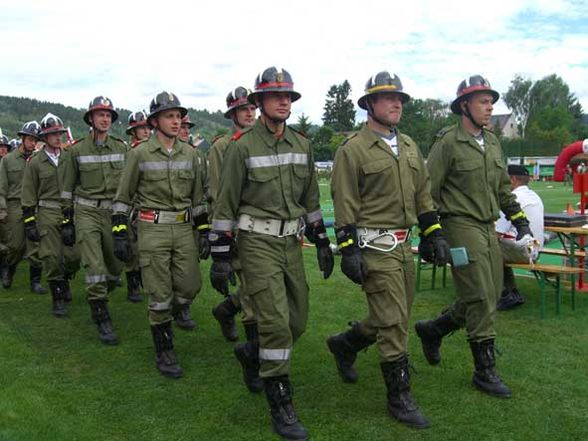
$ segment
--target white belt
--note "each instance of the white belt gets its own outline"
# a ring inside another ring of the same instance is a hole
[[[277,237],[283,237],[297,235],[299,234],[303,227],[301,219],[284,220],[263,218],[256,218],[246,214],[241,214],[238,223],[238,229],[246,231],[269,235]]]
[[[38,202],[38,206],[40,207],[51,208],[55,208],[60,209],[61,207],[60,203],[56,201],[48,200],[39,200]]]
[[[386,252],[393,251],[399,244],[404,243],[410,238],[410,229],[391,229],[381,228],[379,229],[362,227],[358,227],[357,231],[358,237],[358,246],[361,248],[370,248]]]
[[[187,223],[191,221],[191,210],[174,211],[154,210],[140,210],[139,212],[138,219],[143,222],[146,222],[158,224],[183,224]]]
[[[78,204],[95,208],[106,209],[112,210],[112,204],[113,204],[112,200],[102,199],[89,199],[78,196],[75,196],[74,201]]]

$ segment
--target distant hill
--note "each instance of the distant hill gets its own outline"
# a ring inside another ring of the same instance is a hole
[[[83,115],[87,109],[79,109],[56,103],[52,103],[28,98],[0,96],[0,127],[6,136],[13,138],[25,122],[32,120],[40,121],[46,113],[51,112],[63,119],[65,125],[71,128],[74,138],[83,137],[88,131],[88,127],[83,120]],[[231,127],[231,122],[223,117],[222,112],[218,111],[212,113],[206,110],[188,109],[191,120],[195,123],[194,133],[198,133],[208,141],[218,134],[227,132]],[[125,131],[130,110],[117,108],[119,119],[113,126],[112,130],[113,134],[126,140],[128,138]]]

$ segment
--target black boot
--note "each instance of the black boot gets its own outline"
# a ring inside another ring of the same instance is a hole
[[[138,303],[143,301],[143,297],[140,293],[142,284],[140,271],[132,271],[126,272],[127,286],[127,299],[131,302]]]
[[[231,294],[225,298],[225,299],[212,309],[212,313],[214,317],[219,323],[224,338],[228,341],[238,341],[238,335],[234,317],[237,313],[241,311],[240,307],[235,306]]]
[[[440,349],[443,337],[461,328],[460,325],[453,321],[453,320],[448,312],[443,312],[440,316],[435,319],[418,321],[415,325],[416,332],[421,341],[423,352],[429,364],[434,365],[438,364],[441,360]]]
[[[90,300],[90,305],[92,313],[92,318],[97,326],[100,340],[105,344],[110,345],[118,345],[118,338],[114,331],[108,309],[107,304],[105,300]]]
[[[381,368],[385,381],[387,387],[388,411],[391,416],[400,422],[408,426],[421,429],[429,427],[429,423],[419,410],[410,393],[410,380],[408,364],[408,358],[405,354],[401,359],[391,362],[387,362],[381,363]]]
[[[62,281],[50,281],[49,284],[52,296],[52,314],[57,317],[64,317],[67,313],[65,306],[65,301],[64,297],[65,291],[65,286],[66,282]]]
[[[358,379],[357,373],[353,365],[356,359],[358,352],[366,348],[375,342],[375,339],[366,337],[361,333],[357,322],[350,323],[351,327],[348,331],[332,336],[327,339],[327,344],[330,352],[334,355],[338,371],[344,382],[351,383],[356,383]]]
[[[499,311],[503,311],[507,310],[512,309],[525,303],[525,301],[523,297],[520,293],[516,287],[512,289],[506,289],[502,291],[501,298],[498,300],[496,309]]]
[[[173,316],[175,320],[177,326],[185,330],[193,330],[196,325],[194,321],[190,315],[190,304],[183,304],[175,307],[175,312],[174,310]]]
[[[292,402],[292,391],[288,376],[281,376],[279,377],[273,377],[265,378],[264,381],[267,399],[270,406],[270,411],[273,430],[282,437],[287,440],[308,440],[308,433],[297,417]]]
[[[256,324],[244,324],[248,342],[235,345],[234,352],[236,357],[242,366],[243,372],[243,379],[249,391],[253,393],[260,393],[264,387],[263,382],[259,376],[260,363],[259,362],[259,344],[257,328]]]
[[[9,289],[11,287],[13,280],[14,275],[16,271],[17,265],[7,265],[3,268],[2,277],[2,284],[5,289]]]
[[[29,265],[30,272],[30,282],[31,292],[38,294],[46,294],[47,290],[41,285],[42,270],[42,266],[37,266]]]
[[[475,366],[475,371],[473,377],[473,383],[476,388],[488,394],[503,398],[510,398],[512,395],[511,391],[502,381],[496,372],[495,365],[494,340],[491,339],[480,342],[470,342],[470,346],[474,360]]]
[[[156,354],[156,366],[162,375],[172,378],[178,378],[182,376],[183,372],[177,361],[176,355],[173,349],[173,337],[171,321],[165,323],[151,326],[151,328]]]

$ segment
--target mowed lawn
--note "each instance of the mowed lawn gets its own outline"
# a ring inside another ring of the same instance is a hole
[[[68,318],[58,320],[50,315],[50,295],[40,296],[28,292],[28,265],[21,264],[12,289],[0,291],[0,440],[270,440],[279,439],[271,432],[265,395],[251,395],[242,384],[240,368],[232,353],[232,345],[224,341],[209,310],[222,298],[209,287],[207,262],[202,266],[203,288],[192,309],[199,326],[194,333],[176,329],[176,349],[185,374],[181,380],[164,379],[155,369],[145,304],[129,304],[123,287],[113,292],[110,309],[121,342],[116,348],[100,345],[83,292],[82,273],[77,276]],[[579,293],[577,310],[572,312],[567,292],[560,316],[555,315],[554,297],[550,292],[546,320],[539,320],[538,284],[531,278],[519,278],[519,285],[528,302],[520,309],[498,314],[499,373],[513,390],[514,398],[503,400],[482,395],[471,386],[472,360],[463,331],[445,339],[440,366],[427,365],[415,334],[410,336],[413,393],[432,425],[427,431],[416,431],[401,426],[387,416],[384,386],[375,347],[359,355],[357,366],[361,378],[355,386],[342,383],[336,373],[334,362],[324,343],[327,336],[345,329],[348,321],[361,318],[367,313],[363,293],[340,273],[338,257],[334,274],[327,282],[319,276],[313,248],[304,250],[310,288],[311,310],[306,334],[300,339],[293,352],[291,377],[295,388],[295,406],[314,440],[583,440],[588,439],[588,295]],[[453,300],[451,277],[447,288],[417,293],[410,321],[433,317]],[[559,211],[578,198],[560,184],[534,184],[545,201],[547,211]],[[321,185],[324,204],[329,205],[328,185]],[[428,284],[431,271],[424,271],[423,286]]]

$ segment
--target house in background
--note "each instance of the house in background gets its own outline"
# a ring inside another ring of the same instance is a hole
[[[510,114],[493,115],[490,122],[489,127],[491,129],[498,129],[504,138],[519,138],[518,127],[514,116],[511,112]]]

